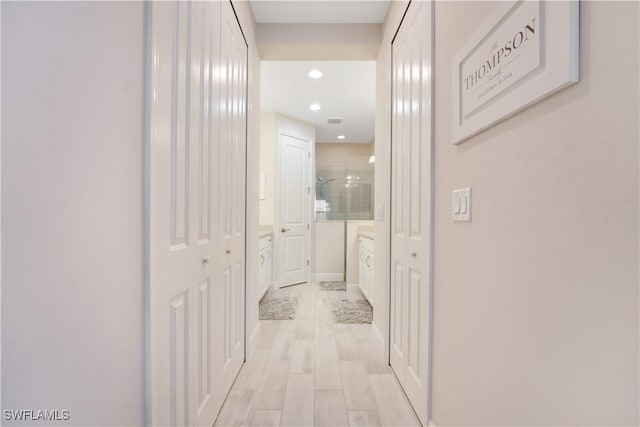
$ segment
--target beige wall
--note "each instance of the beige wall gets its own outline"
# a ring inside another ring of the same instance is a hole
[[[458,146],[451,145],[451,65],[453,56],[497,4],[442,2],[436,4],[435,217],[435,262],[432,417],[436,425],[617,425],[638,424],[638,295],[638,181],[639,102],[638,3],[581,2],[580,82]],[[451,222],[451,190],[473,186],[473,223],[463,224]]]
[[[457,146],[451,145],[452,103],[451,63],[454,55],[498,5],[486,2],[437,2],[435,8],[435,198],[434,301],[432,391],[431,418],[436,425],[638,425],[638,296],[638,180],[638,112],[638,3],[581,2],[580,82]],[[376,127],[376,207],[384,207],[384,217],[376,220],[376,260],[388,256],[389,142],[390,39],[397,26],[402,5],[392,2],[378,59]],[[473,222],[456,224],[451,221],[451,191],[468,186],[473,187]],[[376,261],[376,279],[388,288],[388,265]],[[373,322],[385,328],[389,319],[375,318]]]
[[[379,48],[382,26],[378,24],[352,24],[307,24],[285,23],[259,23],[257,27],[257,38],[261,56],[263,60],[362,60],[375,60]]]
[[[365,156],[369,156],[373,154],[374,144],[338,143],[316,143],[316,166],[330,166],[347,167],[347,159],[350,157]]]
[[[369,228],[373,227],[373,221],[347,221],[346,236],[345,240],[345,226],[344,221],[316,221],[314,225],[316,239],[313,243],[314,250],[313,271],[317,280],[343,280],[350,284],[359,284],[359,246],[358,233],[361,228]],[[345,243],[346,245],[346,260],[345,257]]]
[[[329,280],[344,280],[345,271],[344,242],[344,221],[319,221],[314,224],[316,238],[313,243],[314,250],[313,261],[313,272],[318,281]]]
[[[64,425],[144,425],[145,348],[143,275],[144,255],[144,67],[145,58],[144,3],[108,2],[2,3],[2,409],[69,410],[71,419]],[[19,424],[42,425],[50,423],[36,421]]]
[[[275,191],[276,187],[275,182],[276,176],[276,155],[277,151],[276,146],[277,137],[276,132],[276,113],[271,111],[261,111],[260,116],[260,173],[265,181],[266,190],[265,194],[265,198],[259,201],[259,216],[261,225],[273,225],[275,212]]]
[[[553,96],[457,146],[451,145],[452,99],[451,63],[454,55],[498,5],[485,2],[438,2],[435,7],[435,236],[432,418],[435,425],[638,425],[638,313],[638,224],[639,138],[638,115],[638,3],[581,2],[581,82]],[[451,191],[466,186],[473,187],[472,223],[451,222]],[[377,171],[388,161],[388,127],[378,122],[376,136]],[[389,47],[384,43],[378,63],[378,90],[388,91]],[[376,222],[376,259],[380,259],[380,237],[386,240],[388,209],[384,221]],[[379,93],[378,118],[389,117],[388,95]],[[376,181],[376,201],[388,200],[388,188]]]

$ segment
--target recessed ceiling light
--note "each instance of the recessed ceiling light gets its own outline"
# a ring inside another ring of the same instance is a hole
[[[338,134],[337,139],[343,140],[341,139],[345,139],[345,135],[339,135]]]
[[[311,104],[309,108],[313,111],[317,111],[321,109],[321,106],[319,104],[313,103],[315,104]]]
[[[320,70],[314,69],[309,72],[308,75],[310,78],[317,79],[321,78],[323,75],[323,74]]]

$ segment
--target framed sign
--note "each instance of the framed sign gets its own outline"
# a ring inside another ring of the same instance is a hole
[[[453,105],[453,143],[457,144],[553,93],[579,81],[579,5],[577,0],[562,1],[520,0],[501,3],[494,15],[488,19],[454,58]]]

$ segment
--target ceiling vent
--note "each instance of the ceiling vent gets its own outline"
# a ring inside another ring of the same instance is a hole
[[[331,117],[327,119],[327,123],[330,124],[341,124],[343,119],[342,117]]]

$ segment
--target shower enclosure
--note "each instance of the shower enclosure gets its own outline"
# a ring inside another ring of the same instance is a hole
[[[342,269],[341,276],[349,283],[356,283],[357,277],[358,255],[357,232],[358,228],[364,226],[373,226],[371,222],[374,217],[374,165],[371,156],[360,156],[344,158],[341,166],[316,166],[315,187],[315,219],[318,224],[316,230],[323,230],[315,238],[323,241],[322,246],[325,256],[332,260],[330,271],[334,273],[339,273],[338,269]]]
[[[364,156],[362,157],[348,157],[347,162],[348,167],[317,166],[315,184],[316,185],[315,214],[316,221],[337,220],[343,221],[348,220],[373,220],[374,174],[374,164],[369,162],[370,157]]]

